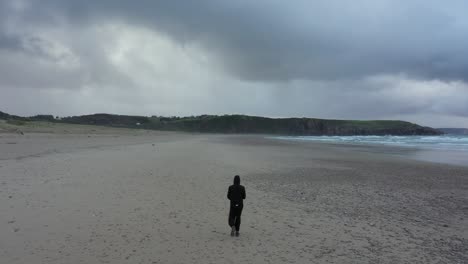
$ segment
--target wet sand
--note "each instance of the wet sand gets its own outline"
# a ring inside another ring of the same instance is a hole
[[[410,160],[399,149],[391,148],[356,148],[337,145],[277,141],[257,136],[198,135],[140,131],[138,135],[118,132],[90,134],[84,133],[0,134],[0,263],[468,263],[468,168],[457,166]],[[228,206],[226,191],[235,174],[240,174],[247,191],[240,237],[230,237],[227,224]]]

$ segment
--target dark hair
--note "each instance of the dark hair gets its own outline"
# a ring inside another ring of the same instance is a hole
[[[240,185],[240,176],[239,175],[235,175],[234,180],[234,185]]]

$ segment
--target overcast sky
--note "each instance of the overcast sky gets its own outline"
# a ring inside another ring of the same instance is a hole
[[[468,127],[468,0],[441,1],[437,0],[289,0],[199,0],[195,1],[161,0],[126,1],[122,0],[0,0],[0,111],[21,115],[50,114],[63,116],[106,112],[121,114],[154,115],[245,114],[278,117],[308,117],[350,119],[401,119],[435,127]]]

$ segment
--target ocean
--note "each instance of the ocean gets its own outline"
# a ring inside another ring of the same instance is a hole
[[[320,142],[337,143],[362,144],[392,145],[392,146],[424,148],[429,149],[453,150],[462,151],[468,151],[468,135],[442,135],[440,136],[288,136],[274,137],[278,139],[291,140],[316,141]]]
[[[359,145],[363,146],[368,145],[379,146],[392,146],[412,149],[410,158],[427,161],[468,166],[468,135],[441,135],[439,136],[280,136],[272,138],[283,140],[305,141]]]

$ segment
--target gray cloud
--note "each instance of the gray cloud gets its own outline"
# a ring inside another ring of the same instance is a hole
[[[21,42],[19,38],[6,35],[0,33],[0,49],[6,49],[13,50],[17,49],[21,47]]]
[[[46,0],[35,1],[27,15],[40,21],[48,21],[58,13],[77,23],[94,23],[103,19],[121,18],[163,31],[179,42],[200,42],[209,50],[216,53],[231,73],[243,79],[254,80],[325,79],[352,79],[378,74],[407,74],[416,78],[431,78],[448,80],[467,79],[468,73],[468,19],[461,10],[468,10],[468,3],[459,0],[443,3],[439,1],[377,1],[361,0],[348,3],[336,0],[330,1],[225,1],[206,0],[185,2],[177,1],[140,1],[136,3],[120,0],[78,1]]]
[[[160,1],[144,0],[136,2],[120,0],[83,1],[61,0],[7,0],[0,3],[0,88],[5,96],[0,100],[1,106],[20,114],[33,114],[34,105],[17,103],[26,95],[33,95],[38,110],[74,114],[105,112],[137,114],[167,114],[240,113],[273,116],[311,116],[331,118],[408,118],[430,125],[459,124],[462,119],[468,127],[468,19],[463,11],[468,9],[467,1],[457,0],[446,3],[434,0],[398,1],[382,1],[360,0],[347,3],[338,0],[298,1],[267,0],[251,1],[223,1],[211,0],[189,1]],[[431,120],[428,115],[437,116],[441,120]]]

